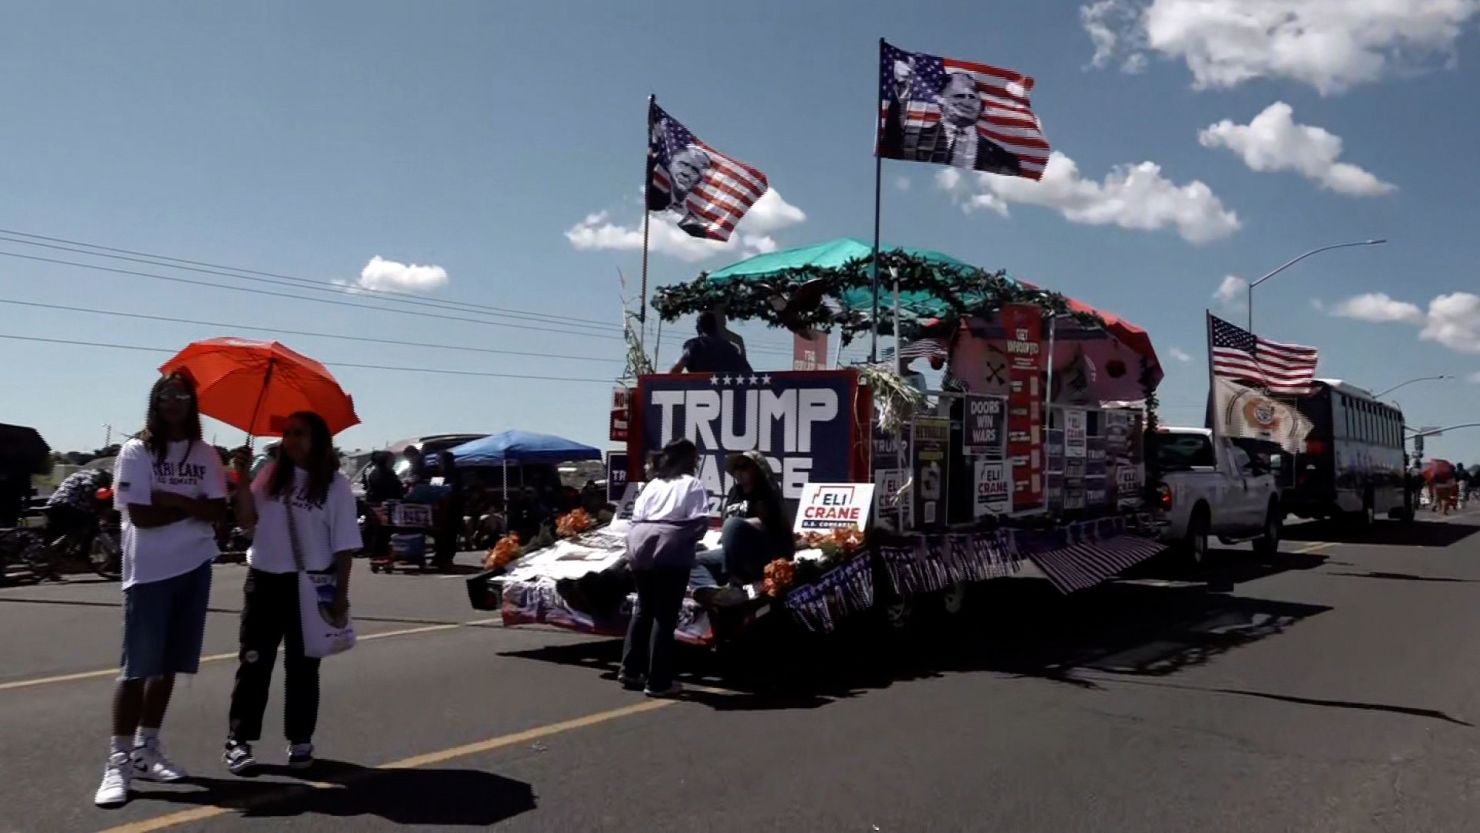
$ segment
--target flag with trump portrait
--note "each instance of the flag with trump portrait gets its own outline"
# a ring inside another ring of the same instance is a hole
[[[880,106],[875,155],[885,158],[936,163],[1002,175],[1041,179],[1051,149],[1029,100],[1035,79],[1018,72],[984,64],[901,50],[881,40],[880,69]]]
[[[649,146],[646,189],[646,210],[671,213],[679,227],[691,236],[722,241],[728,240],[740,220],[769,187],[767,177],[759,170],[722,153],[702,141],[650,99],[649,104]]]

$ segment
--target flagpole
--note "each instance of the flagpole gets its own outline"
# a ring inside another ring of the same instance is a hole
[[[875,119],[876,146],[875,151],[875,175],[873,233],[873,242],[871,266],[872,304],[870,363],[878,363],[878,320],[880,309],[880,289],[879,266],[882,155],[878,146],[879,138],[879,116],[876,112]],[[883,60],[885,40],[880,36],[879,45],[880,67]]]
[[[1208,368],[1208,399],[1207,412],[1209,425],[1215,442],[1219,434],[1216,410],[1217,404],[1215,376],[1213,361],[1213,355],[1212,318],[1210,312],[1205,309],[1206,339],[1206,345]]]
[[[645,354],[647,295],[648,289],[649,232],[651,211],[646,201],[647,197],[648,179],[651,174],[650,168],[652,115],[656,100],[655,95],[649,94],[649,109],[647,118],[649,150],[645,157],[644,190],[644,212],[640,290],[640,304],[638,314],[640,328],[639,345]]]

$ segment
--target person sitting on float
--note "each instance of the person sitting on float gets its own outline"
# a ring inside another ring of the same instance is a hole
[[[735,483],[726,498],[722,515],[724,519],[719,549],[699,553],[690,578],[694,599],[704,606],[729,607],[744,604],[748,597],[742,587],[762,580],[765,566],[776,558],[791,558],[795,551],[794,539],[779,486],[768,462],[759,452],[750,451],[730,456],[727,464]]]

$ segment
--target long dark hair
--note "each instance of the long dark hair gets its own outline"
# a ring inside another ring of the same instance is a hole
[[[298,421],[306,426],[309,433],[310,447],[308,457],[303,467],[307,474],[307,488],[304,496],[311,504],[322,505],[326,502],[328,490],[341,463],[333,444],[332,435],[322,417],[312,411],[300,411],[289,415],[288,422]],[[279,451],[273,474],[269,484],[270,497],[279,498],[291,491],[294,481],[296,466],[286,453]]]
[[[662,480],[672,480],[684,475],[693,475],[697,462],[697,448],[693,442],[682,437],[667,444],[660,453],[655,468],[655,476]]]
[[[163,462],[170,440],[168,428],[159,410],[159,396],[166,387],[176,385],[188,392],[190,409],[185,432],[190,442],[182,459],[187,459],[192,451],[194,443],[201,440],[202,432],[196,388],[193,378],[189,374],[178,371],[161,377],[151,387],[146,415],[146,425],[140,437],[157,462]]]

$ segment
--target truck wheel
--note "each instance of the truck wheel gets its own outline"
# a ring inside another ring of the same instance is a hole
[[[1282,520],[1277,506],[1272,502],[1268,510],[1261,537],[1254,540],[1253,545],[1254,552],[1261,557],[1272,557],[1278,554]]]
[[[1206,507],[1200,506],[1195,508],[1189,522],[1187,532],[1181,547],[1185,565],[1190,568],[1200,568],[1206,564],[1209,545],[1209,514]]]

